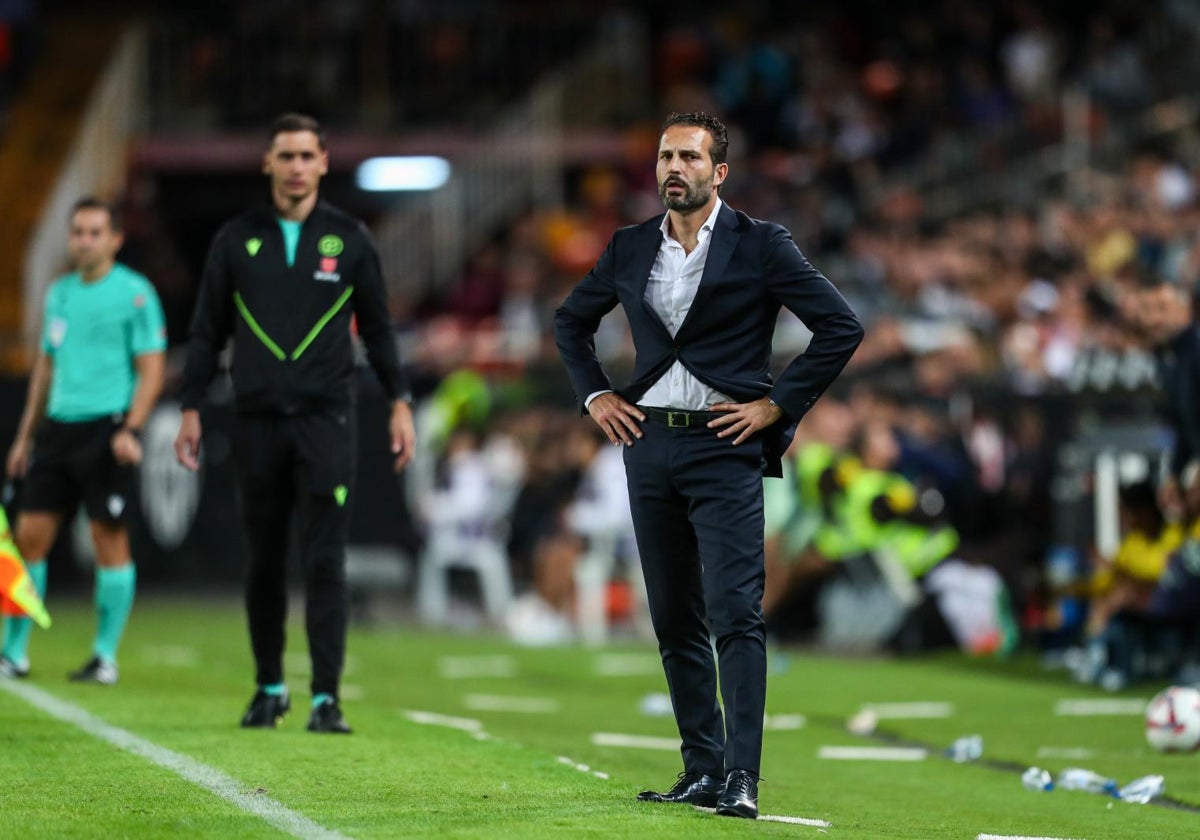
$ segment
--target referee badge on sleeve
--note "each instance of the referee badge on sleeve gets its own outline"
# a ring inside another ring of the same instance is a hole
[[[47,329],[47,338],[50,345],[56,348],[60,347],[64,341],[67,329],[67,320],[61,317],[55,317],[50,320]]]

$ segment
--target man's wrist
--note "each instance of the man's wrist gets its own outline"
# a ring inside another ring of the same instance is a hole
[[[584,409],[589,410],[592,403],[596,398],[604,394],[613,393],[612,389],[607,389],[594,392],[588,395],[584,402]]]
[[[123,432],[131,435],[140,443],[142,439],[142,430],[141,428],[128,425],[123,425],[118,429],[118,433]]]

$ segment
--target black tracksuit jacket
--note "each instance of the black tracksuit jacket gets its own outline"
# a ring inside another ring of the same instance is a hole
[[[378,254],[363,223],[322,200],[303,223],[293,266],[287,266],[283,235],[273,207],[265,206],[227,222],[216,234],[208,256],[190,329],[182,404],[185,409],[199,408],[217,368],[217,358],[229,335],[233,335],[232,376],[238,413],[289,415],[342,410],[354,401],[354,348],[351,333],[352,314],[371,365],[390,399],[409,398],[409,385],[396,349]]]

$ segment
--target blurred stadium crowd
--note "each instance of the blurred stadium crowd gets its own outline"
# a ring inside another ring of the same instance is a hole
[[[450,283],[392,297],[403,347],[421,391],[423,459],[409,478],[407,500],[425,552],[502,558],[503,574],[474,561],[484,600],[520,639],[545,641],[595,633],[596,615],[636,623],[638,598],[621,466],[573,406],[550,336],[552,310],[594,262],[614,229],[662,212],[652,172],[658,122],[668,111],[708,110],[731,126],[730,175],[721,197],[739,210],[787,225],[803,252],[844,292],[866,327],[866,339],[844,376],[800,428],[792,477],[769,491],[771,558],[766,609],[780,638],[911,649],[953,642],[978,652],[1011,650],[1018,631],[1058,649],[1103,632],[1094,622],[1133,603],[1097,608],[1085,626],[1090,584],[1094,564],[1110,568],[1115,547],[1098,539],[1095,458],[1110,450],[1121,456],[1118,484],[1154,483],[1170,434],[1157,417],[1153,354],[1139,323],[1145,285],[1164,280],[1190,294],[1200,279],[1200,149],[1195,92],[1200,76],[1200,12],[1189,2],[944,2],[906,12],[887,2],[693,4],[687,9],[594,1],[554,5],[519,2],[378,3],[363,1],[325,4],[236,3],[221,15],[178,12],[164,25],[181,70],[168,78],[181,129],[234,130],[262,123],[282,105],[313,112],[332,129],[473,131],[508,98],[590,42],[638,23],[646,34],[646,104],[596,116],[619,153],[565,164],[563,203],[526,206],[468,255]],[[178,344],[198,269],[151,219],[163,210],[146,191],[129,190],[130,261],[160,283]],[[615,316],[598,335],[598,351],[617,378],[631,366],[631,344]],[[804,348],[808,332],[786,314],[776,338],[780,360]],[[0,37],[1,94],[19,80],[13,52]],[[415,593],[433,618],[454,618],[424,579]],[[404,76],[387,57],[417,54],[421,75]],[[1109,663],[1079,665],[1081,678],[1098,679]],[[377,89],[411,91],[381,103]],[[830,530],[852,538],[834,546]]]

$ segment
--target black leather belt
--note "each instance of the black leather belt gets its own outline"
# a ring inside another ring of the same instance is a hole
[[[724,416],[722,412],[695,410],[669,409],[641,406],[637,406],[645,415],[648,420],[664,423],[671,428],[703,427],[713,419]]]

